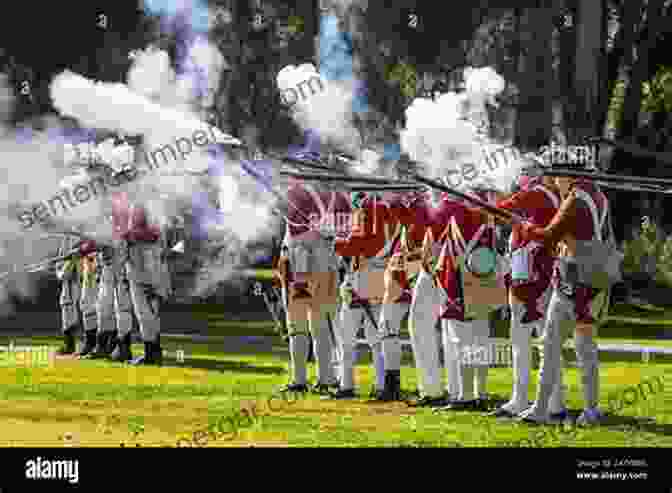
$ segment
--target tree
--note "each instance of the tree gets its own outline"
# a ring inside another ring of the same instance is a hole
[[[519,28],[521,43],[523,49],[519,59],[519,72],[516,82],[519,88],[520,97],[517,108],[515,139],[516,145],[525,148],[537,148],[547,144],[551,140],[553,119],[552,112],[552,107],[555,85],[553,80],[552,57],[551,45],[553,29],[553,3],[546,0],[539,7],[522,10],[519,22]]]
[[[577,0],[574,19],[575,33],[575,48],[571,70],[572,75],[570,96],[568,100],[566,129],[568,139],[571,143],[580,144],[584,137],[591,137],[602,133],[599,127],[602,118],[598,115],[603,69],[600,64],[604,57],[606,39],[604,39],[604,2],[593,0]]]
[[[641,105],[643,84],[648,77],[650,68],[649,63],[649,53],[655,46],[665,19],[663,12],[665,0],[648,0],[646,11],[646,38],[642,44],[637,47],[637,59],[629,75],[629,82],[626,91],[623,108],[623,113],[618,134],[620,138],[632,137],[638,127]]]
[[[621,68],[631,66],[634,53],[633,47],[636,40],[637,28],[641,19],[641,13],[643,5],[643,0],[631,0],[617,3],[610,11],[610,20],[615,27],[616,31],[611,50],[607,54],[605,80],[607,97],[602,100],[599,114],[601,118],[599,122],[598,128],[605,129],[605,123],[608,129],[612,124],[615,129],[619,123],[608,121],[611,105],[614,99],[622,97],[623,82],[620,76]],[[620,119],[620,111],[616,116]]]

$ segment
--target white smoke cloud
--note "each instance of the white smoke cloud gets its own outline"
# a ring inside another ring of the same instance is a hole
[[[295,120],[302,129],[316,131],[322,140],[336,148],[356,156],[361,152],[361,136],[353,124],[353,116],[352,105],[355,92],[354,81],[328,81],[318,73],[314,65],[310,64],[303,64],[298,66],[288,65],[279,72],[276,78],[276,84],[285,102],[292,103],[292,113]]]
[[[0,314],[5,315],[14,310],[8,302],[11,294],[18,294],[25,298],[36,297],[36,275],[30,275],[20,270],[23,265],[35,263],[50,255],[54,255],[63,239],[59,236],[45,236],[44,231],[39,228],[25,229],[22,214],[34,204],[50,199],[59,190],[57,185],[70,171],[63,165],[62,144],[54,140],[50,133],[59,129],[59,122],[52,117],[43,117],[42,122],[47,130],[33,135],[30,140],[20,138],[15,129],[11,128],[6,120],[15,103],[15,94],[4,74],[0,74],[0,113],[3,118],[0,122],[0,274],[8,271],[17,272],[7,276],[0,276]],[[60,229],[66,229],[70,226],[61,224]]]
[[[506,192],[510,191],[525,163],[519,151],[502,145],[488,138],[485,131],[489,126],[488,105],[497,106],[496,97],[505,89],[506,81],[491,67],[477,68],[470,67],[464,70],[465,91],[444,93],[434,100],[426,98],[416,98],[406,110],[407,124],[401,135],[401,144],[403,151],[408,153],[410,158],[426,165],[428,174],[433,178],[445,178],[455,188],[487,187]]]
[[[191,47],[187,69],[179,78],[170,66],[167,54],[152,47],[136,53],[127,84],[94,82],[69,71],[56,75],[50,88],[54,105],[62,115],[76,119],[82,127],[114,131],[122,134],[142,136],[145,152],[175,144],[176,139],[192,139],[198,130],[204,132],[211,143],[214,132],[219,143],[240,143],[202,121],[202,105],[210,103],[226,63],[217,50],[199,37]],[[0,205],[4,268],[36,262],[55,252],[61,239],[43,240],[44,227],[38,224],[28,231],[24,230],[18,216],[23,207],[50,200],[65,187],[90,184],[96,174],[74,159],[73,148],[64,147],[65,142],[55,139],[47,132],[39,134],[30,142],[19,142],[13,132],[6,130],[0,139]],[[153,222],[165,225],[191,205],[195,194],[222,185],[203,174],[213,163],[213,156],[193,145],[185,159],[159,159],[159,170],[149,171],[142,161],[147,157],[137,147],[135,163],[141,171],[137,179],[111,190],[127,192],[130,200],[145,205]],[[231,204],[235,204],[224,223],[213,224],[210,236],[216,241],[228,236],[238,238],[236,245],[268,232],[269,209],[257,194],[251,193],[249,184],[224,189]],[[110,196],[100,195],[55,217],[54,229],[67,230],[74,228],[98,239],[105,240],[112,237]],[[127,150],[108,141],[98,146],[102,160],[115,169],[122,167]],[[217,158],[221,173],[240,185],[242,181],[238,163],[221,155]],[[13,276],[14,281],[4,284],[0,292],[17,291],[30,292],[26,276]],[[7,112],[13,103],[13,91],[5,84],[0,84],[0,113]],[[195,88],[205,80],[206,98],[195,94]],[[59,121],[47,121],[49,129],[61,127]],[[225,279],[213,276],[212,284]],[[189,78],[199,73],[199,80]],[[226,273],[236,266],[227,266]]]

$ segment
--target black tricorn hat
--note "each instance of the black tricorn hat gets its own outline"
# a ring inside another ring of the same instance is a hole
[[[592,143],[588,143],[577,145],[559,145],[555,143],[551,143],[550,145],[542,147],[539,154],[547,164],[554,168],[582,171],[583,170],[593,170],[598,167],[599,151],[599,147]]]

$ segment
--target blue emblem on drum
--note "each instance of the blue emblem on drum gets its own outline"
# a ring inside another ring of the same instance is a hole
[[[497,267],[497,257],[496,253],[492,248],[484,247],[478,247],[471,252],[467,257],[466,266],[471,273],[477,277],[485,277],[493,275],[496,271]]]

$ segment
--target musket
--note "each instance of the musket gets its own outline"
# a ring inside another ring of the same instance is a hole
[[[438,190],[454,196],[462,200],[473,204],[487,212],[489,214],[503,219],[509,221],[521,223],[524,222],[524,218],[516,214],[506,210],[498,208],[479,199],[451,188],[443,184],[416,174],[412,177],[418,181]]]
[[[640,185],[647,185],[656,187],[667,187],[672,188],[672,179],[643,177],[644,176],[624,175],[620,175],[608,173],[562,169],[551,167],[534,166],[523,169],[523,173],[529,176],[549,176],[579,178],[584,178],[603,183],[614,183]],[[667,188],[663,189],[659,191],[664,192],[668,190]]]
[[[74,256],[79,254],[79,247],[75,247],[66,254],[59,256],[50,258],[37,263],[29,264],[22,267],[21,269],[9,271],[0,274],[0,280],[12,274],[19,272],[34,273],[50,268],[54,264],[68,260]]]
[[[311,181],[349,183],[370,184],[382,186],[404,186],[417,188],[418,184],[415,182],[393,181],[393,180],[362,175],[344,174],[332,173],[328,174],[306,173],[300,173],[289,171],[281,171],[280,175],[297,179]]]
[[[619,142],[603,137],[594,137],[586,139],[586,143],[602,143],[623,151],[638,157],[651,158],[667,164],[672,164],[672,153],[651,151],[634,144]]]
[[[386,186],[380,185],[371,185],[367,186],[364,185],[360,186],[346,186],[347,190],[352,191],[372,192],[381,191],[395,191],[399,192],[410,191],[419,191],[425,189],[426,187],[418,185],[413,186],[411,185],[390,185]]]
[[[258,285],[260,293],[269,312],[274,320],[276,332],[277,332],[283,337],[285,337],[287,333],[287,329],[284,318],[277,308],[278,301],[277,294],[273,290],[273,301],[265,287],[260,282],[256,282],[255,289]]]

